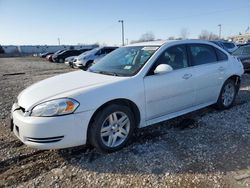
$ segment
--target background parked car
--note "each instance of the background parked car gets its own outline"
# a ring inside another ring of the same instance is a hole
[[[99,59],[103,57],[114,50],[118,48],[119,47],[115,47],[107,46],[108,47],[104,47],[96,48],[92,50],[87,52],[80,55],[76,58],[75,59],[73,63],[73,66],[79,68],[86,68],[90,67],[96,58],[100,58]]]
[[[59,50],[53,54],[50,54],[46,56],[46,60],[50,61],[48,62],[53,62],[53,57],[52,59],[53,55],[55,55],[63,52],[65,50]]]
[[[46,53],[41,53],[40,52],[39,57],[44,58],[46,58],[47,54],[48,55],[54,54],[54,52],[44,52]]]
[[[232,42],[222,41],[223,44],[229,53],[231,53],[235,51],[238,47]]]
[[[71,56],[67,58],[66,58],[64,63],[69,66],[72,67],[73,67],[73,63],[74,59],[78,56]]]
[[[237,50],[232,53],[232,55],[233,55],[239,58],[241,61],[244,67],[245,72],[246,71],[250,71],[250,44],[246,45],[244,45],[239,47]]]
[[[243,43],[237,44],[238,47],[243,46],[250,45],[250,42],[245,42],[247,43]]]
[[[52,56],[53,62],[62,63],[64,62],[66,58],[72,56],[76,56],[80,55],[80,54],[90,50],[92,49],[81,49],[79,50],[67,50],[58,54],[56,54]]]
[[[4,50],[0,44],[0,54],[4,54]]]
[[[217,40],[212,40],[214,41],[209,41],[217,45],[223,49],[230,53],[234,52],[238,47],[232,42]]]

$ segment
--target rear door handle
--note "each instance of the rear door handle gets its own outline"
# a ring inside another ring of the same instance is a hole
[[[217,69],[220,71],[224,71],[225,69],[225,67],[222,67],[222,66]]]
[[[182,78],[186,80],[192,77],[192,74],[184,74]]]

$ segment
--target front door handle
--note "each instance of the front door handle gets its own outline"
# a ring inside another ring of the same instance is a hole
[[[186,80],[192,77],[192,74],[184,74],[182,78]]]

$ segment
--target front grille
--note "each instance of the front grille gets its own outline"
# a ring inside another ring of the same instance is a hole
[[[58,136],[56,137],[50,137],[44,138],[40,138],[26,137],[27,141],[38,143],[51,143],[60,141],[65,137],[63,136]]]

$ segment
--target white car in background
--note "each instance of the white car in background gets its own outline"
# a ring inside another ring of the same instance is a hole
[[[102,47],[96,48],[80,55],[78,57],[74,59],[73,66],[77,68],[88,68],[93,64],[94,60],[98,58],[98,59],[102,58],[111,52],[118,48],[119,47],[115,47],[107,46],[106,47]]]
[[[66,58],[64,63],[69,66],[73,67],[73,63],[74,59],[78,56],[71,56],[67,58]]]
[[[239,88],[243,69],[241,62],[216,45],[202,40],[184,40],[180,41],[161,41],[135,44],[122,47],[107,55],[87,71],[80,70],[56,76],[37,83],[24,90],[19,94],[17,102],[12,106],[12,128],[16,136],[24,143],[29,146],[41,149],[52,149],[72,147],[88,143],[94,146],[101,152],[113,152],[125,146],[136,128],[144,127],[182,115],[205,107],[214,104],[220,109],[226,109],[232,107]]]
[[[220,42],[222,43],[226,50],[227,51],[230,53],[235,52],[233,51],[237,50],[238,46],[237,48],[237,45],[232,42],[224,41]]]

